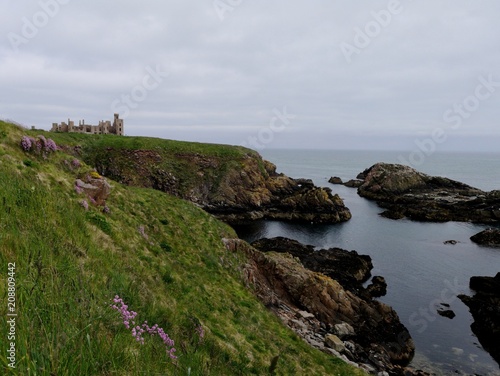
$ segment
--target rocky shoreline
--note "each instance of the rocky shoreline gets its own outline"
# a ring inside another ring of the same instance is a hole
[[[398,164],[378,163],[359,174],[355,186],[359,184],[358,193],[361,197],[376,201],[379,206],[387,210],[380,215],[393,219],[409,218],[413,220],[442,222],[449,221],[459,221],[481,223],[498,223],[500,219],[500,190],[486,192],[457,181],[442,177],[429,176],[410,167]]]
[[[372,374],[389,375],[426,375],[422,372],[413,370],[407,367],[414,354],[414,344],[408,331],[400,321],[398,316],[392,308],[373,299],[372,291],[380,291],[379,285],[385,287],[381,279],[365,289],[361,283],[369,278],[372,267],[370,257],[339,249],[320,250],[316,251],[311,247],[286,238],[273,239],[262,239],[252,245],[238,239],[224,239],[226,247],[231,252],[244,252],[251,261],[245,267],[242,273],[246,284],[253,289],[262,302],[277,315],[289,327],[312,346],[350,362]]]

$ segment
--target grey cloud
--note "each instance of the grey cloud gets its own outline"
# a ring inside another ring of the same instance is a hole
[[[390,1],[357,2],[243,1],[220,19],[211,1],[122,1],[118,2],[70,1],[31,39],[16,52],[10,48],[9,33],[21,33],[24,17],[30,18],[40,10],[40,4],[58,0],[42,0],[27,4],[15,1],[4,2],[2,14],[9,14],[1,28],[0,60],[1,116],[48,129],[50,123],[71,117],[95,122],[111,116],[112,103],[141,83],[147,73],[146,68],[160,65],[170,73],[126,118],[127,133],[132,134],[238,144],[268,126],[274,108],[286,107],[298,117],[266,147],[338,147],[409,148],[413,139],[444,126],[443,112],[473,93],[479,77],[491,74],[500,81],[500,26],[497,21],[500,5],[493,1],[473,2],[463,0],[438,2],[399,0],[400,13],[392,15],[389,23],[348,63],[340,47],[343,42],[353,45],[357,28],[364,30],[377,14],[387,9]],[[488,135],[498,140],[499,89],[451,134],[462,137],[464,148],[482,148],[478,141]]]

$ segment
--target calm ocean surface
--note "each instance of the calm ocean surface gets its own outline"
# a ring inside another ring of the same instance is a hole
[[[481,347],[470,329],[472,318],[466,306],[455,296],[460,293],[473,294],[468,287],[469,277],[476,275],[486,275],[493,276],[500,271],[500,249],[476,246],[468,237],[489,226],[453,222],[443,223],[413,222],[405,219],[396,221],[378,216],[382,210],[374,203],[359,197],[354,189],[327,183],[330,176],[338,176],[346,181],[377,162],[400,163],[399,155],[408,158],[407,154],[396,152],[372,151],[341,151],[265,150],[260,152],[264,158],[276,164],[278,171],[295,178],[310,178],[318,185],[330,187],[343,198],[354,216],[349,222],[335,225],[295,225],[272,221],[263,221],[237,229],[240,236],[249,241],[264,237],[286,236],[320,248],[338,247],[370,255],[374,265],[372,275],[383,275],[388,283],[388,294],[380,299],[393,307],[412,334],[417,350],[413,365],[438,375],[461,374],[500,375],[499,366]],[[500,189],[500,154],[467,154],[435,153],[415,168],[428,174],[448,177],[485,190]],[[439,316],[436,311],[439,303],[447,303],[457,315],[452,319]],[[447,245],[442,242],[453,239],[460,242],[455,245]]]

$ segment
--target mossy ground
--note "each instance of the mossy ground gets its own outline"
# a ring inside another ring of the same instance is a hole
[[[348,375],[361,373],[337,359],[310,348],[265,308],[241,282],[240,269],[246,261],[243,255],[227,252],[220,238],[236,236],[232,229],[189,202],[150,189],[127,187],[111,181],[113,188],[107,203],[109,214],[91,205],[87,212],[79,203],[85,197],[74,190],[75,176],[92,168],[84,163],[79,167],[70,166],[74,157],[58,151],[45,158],[22,151],[19,145],[22,136],[39,134],[0,121],[0,278],[1,307],[0,364],[3,374],[34,375],[290,375]],[[247,152],[246,149],[152,139],[66,134],[44,134],[60,144],[98,143],[106,138],[114,144],[137,143],[136,147],[189,148],[199,153],[215,153],[229,159]],[[146,337],[145,345],[140,345],[123,325],[117,312],[110,308],[112,298],[118,294],[138,314],[137,321],[161,325],[175,342],[177,361],[169,359],[159,337]],[[7,358],[7,263],[16,263],[16,360],[16,369],[9,368]],[[201,341],[194,327],[201,324],[206,335]]]

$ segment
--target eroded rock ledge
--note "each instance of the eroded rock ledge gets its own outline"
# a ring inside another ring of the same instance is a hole
[[[392,375],[421,374],[404,367],[413,359],[414,345],[408,331],[400,321],[398,316],[392,308],[373,299],[365,293],[356,293],[356,284],[367,277],[367,260],[362,257],[358,265],[351,265],[354,272],[351,288],[345,288],[337,281],[321,273],[305,268],[298,258],[289,253],[272,251],[261,252],[240,239],[224,239],[224,243],[229,251],[246,253],[250,261],[243,269],[245,283],[254,290],[263,303],[280,317],[283,322],[313,346],[350,362],[354,362],[370,373],[385,372]],[[289,242],[292,254],[299,252],[300,243]],[[275,244],[290,240],[281,238],[270,240]],[[310,247],[302,246],[308,253]],[[282,243],[280,251],[287,247]],[[316,263],[313,256],[310,263]]]
[[[359,175],[364,181],[358,189],[358,195],[375,201],[386,210],[382,215],[392,219],[397,219],[405,217],[416,220],[429,221],[467,221],[481,223],[490,223],[500,221],[500,191],[485,192],[457,181],[441,177],[436,177],[427,175],[407,166],[397,164],[377,163]]]

